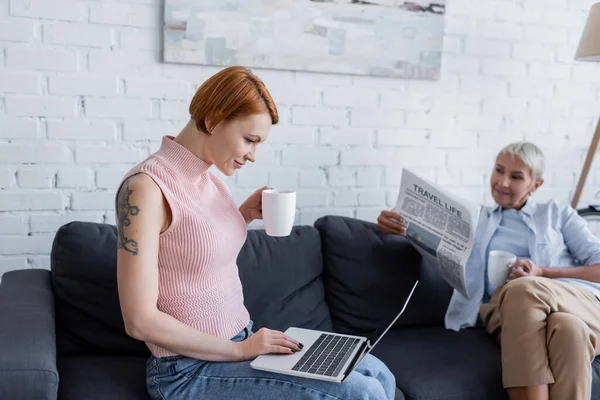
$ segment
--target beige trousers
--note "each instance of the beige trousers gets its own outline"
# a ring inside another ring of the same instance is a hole
[[[571,284],[546,278],[534,277],[522,277],[511,281],[494,293],[489,303],[481,305],[480,314],[488,332],[498,339],[501,347],[504,388],[549,385],[549,396],[551,400],[589,400],[591,396],[592,373],[591,364],[595,356],[599,354],[598,336],[600,338],[600,301],[590,292]]]

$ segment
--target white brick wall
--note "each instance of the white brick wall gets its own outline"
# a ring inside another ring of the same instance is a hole
[[[51,168],[45,167],[25,167],[17,171],[17,184],[22,188],[30,188],[49,189],[53,187],[55,173]]]
[[[0,234],[5,235],[24,235],[28,232],[27,221],[27,217],[23,216],[4,215],[0,217]]]
[[[118,87],[116,77],[83,77],[61,76],[49,76],[48,89],[50,95],[82,95],[105,96],[113,96],[117,95]]]
[[[38,74],[34,73],[12,72],[5,72],[0,72],[0,92],[9,93],[39,94],[40,88],[40,79]]]
[[[119,98],[115,99],[105,98],[97,98],[89,97],[85,99],[84,109],[86,117],[95,118],[110,118],[114,119],[129,118],[150,118],[152,115],[152,104],[150,99],[133,99]]]
[[[90,141],[94,140],[99,141],[111,141],[115,140],[117,131],[115,122],[94,121],[79,119],[57,119],[55,120],[47,120],[46,125],[48,139],[59,141]]]
[[[488,182],[492,161],[499,148],[512,140],[535,140],[547,153],[548,174],[540,199],[570,200],[600,109],[600,65],[573,62],[573,55],[592,0],[501,1],[495,0],[447,0],[443,63],[440,81],[421,81],[289,71],[256,70],[269,87],[279,107],[281,123],[272,130],[269,141],[258,149],[258,162],[226,181],[238,203],[262,185],[298,189],[297,223],[312,224],[316,218],[328,214],[343,215],[374,221],[380,210],[394,206],[402,167],[407,167],[461,195],[478,202],[489,201]],[[57,228],[73,220],[114,223],[114,192],[123,174],[158,147],[162,134],[175,135],[188,119],[188,103],[196,87],[217,71],[216,67],[168,64],[160,63],[162,3],[156,0],[125,0],[117,3],[86,0],[8,0],[0,3],[0,154],[0,274],[11,269],[48,266],[51,240]],[[600,174],[597,161],[587,183],[583,205],[594,201]]]
[[[68,21],[83,21],[85,14],[86,4],[82,2],[69,0],[54,0],[50,2],[43,0],[10,0],[10,15],[14,17],[22,17]]]
[[[59,188],[92,189],[94,187],[94,172],[90,169],[79,167],[71,167],[69,168],[61,168],[58,172],[56,186]]]
[[[0,139],[35,139],[39,134],[39,128],[40,124],[38,118],[28,118],[10,117],[4,115],[0,117]]]
[[[133,4],[120,4],[116,3],[106,4],[92,3],[90,6],[90,22],[98,24],[103,24],[123,26],[144,27],[155,27],[159,25],[159,18],[161,14],[161,10],[157,7]]]
[[[39,144],[25,143],[19,144],[14,142],[8,144],[0,143],[0,159],[4,163],[25,164],[42,163],[66,163],[71,162],[73,158],[71,150],[66,145],[58,143]]]
[[[114,31],[109,27],[98,25],[83,23],[52,22],[43,25],[43,43],[53,45],[65,45],[93,47],[107,47],[114,43]]]
[[[59,211],[65,209],[66,201],[65,196],[61,192],[54,190],[43,191],[37,190],[33,191],[15,190],[3,190],[0,194],[0,212],[25,211]]]
[[[7,47],[5,52],[6,56],[5,62],[8,69],[12,71],[28,70],[41,71],[50,71],[73,72],[77,71],[79,58],[78,53],[70,49],[64,48],[51,49],[40,45],[34,49],[22,47]],[[10,26],[7,28],[0,28],[0,32],[3,29],[11,29]]]
[[[77,103],[75,98],[50,97],[22,96],[16,96],[7,95],[5,99],[6,107],[6,114],[10,116],[28,116],[51,117],[75,117],[77,110]]]
[[[33,38],[34,32],[34,22],[27,20],[21,20],[16,19],[12,20],[0,21],[0,40],[4,41],[23,42],[29,42]]]

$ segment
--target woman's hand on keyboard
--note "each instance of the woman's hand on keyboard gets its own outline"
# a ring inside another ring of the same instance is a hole
[[[235,343],[237,350],[239,361],[251,360],[262,354],[291,354],[302,350],[303,346],[301,343],[282,332],[265,328],[262,328],[244,341]]]

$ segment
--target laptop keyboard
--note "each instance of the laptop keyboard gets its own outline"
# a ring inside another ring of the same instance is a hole
[[[292,369],[294,371],[304,372],[327,376],[337,376],[358,343],[359,339],[342,336],[322,333],[317,340],[305,353]]]

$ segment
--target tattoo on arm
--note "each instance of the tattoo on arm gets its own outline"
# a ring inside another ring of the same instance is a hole
[[[130,203],[130,197],[133,192],[129,187],[129,177],[124,183],[117,197],[117,203],[118,211],[117,209],[118,223],[118,248],[126,250],[136,256],[138,255],[138,242],[126,236],[124,228],[129,226],[131,223],[130,216],[136,217],[140,211],[139,207]]]

